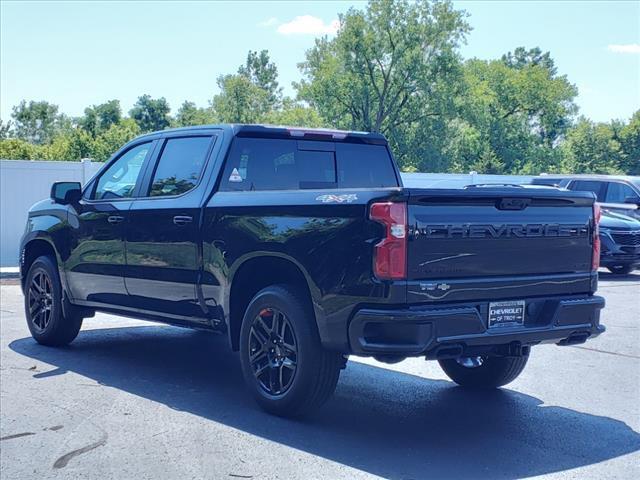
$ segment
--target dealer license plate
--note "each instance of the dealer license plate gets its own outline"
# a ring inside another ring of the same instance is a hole
[[[513,325],[520,325],[524,324],[525,300],[519,300],[517,301],[513,301],[493,302],[489,304],[488,325],[489,327],[493,327]]]

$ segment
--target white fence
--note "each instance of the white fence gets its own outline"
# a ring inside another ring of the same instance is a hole
[[[49,197],[51,184],[56,181],[79,181],[83,184],[95,174],[102,164],[85,160],[78,162],[0,160],[0,266],[16,266],[18,262],[19,242],[24,230],[28,209],[38,201]],[[411,187],[436,188],[459,188],[469,184],[488,183],[525,183],[532,177],[494,175],[462,174],[410,173],[402,175],[404,185]]]
[[[18,265],[19,243],[25,227],[28,209],[36,202],[49,197],[52,183],[56,181],[78,181],[84,184],[99,168],[103,164],[86,160],[78,162],[34,161],[14,160],[0,160],[0,267],[13,266]]]

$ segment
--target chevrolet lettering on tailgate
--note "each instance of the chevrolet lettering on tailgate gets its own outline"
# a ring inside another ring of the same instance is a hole
[[[589,226],[582,224],[503,224],[499,225],[489,224],[435,224],[431,225],[420,226],[413,230],[413,234],[416,238],[422,236],[428,238],[453,238],[457,237],[464,238],[503,238],[515,237],[524,238],[555,237],[583,237],[589,235]]]

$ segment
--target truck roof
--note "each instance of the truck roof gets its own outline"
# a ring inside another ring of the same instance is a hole
[[[234,136],[245,137],[276,138],[335,141],[353,142],[383,145],[387,145],[387,140],[382,134],[376,133],[356,131],[349,131],[333,129],[280,126],[264,124],[212,124],[208,125],[204,125],[184,127],[163,130],[142,135],[141,137],[155,136],[168,133],[198,131],[209,129],[216,129],[223,130],[230,133]]]

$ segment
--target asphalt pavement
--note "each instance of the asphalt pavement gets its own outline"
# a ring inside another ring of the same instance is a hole
[[[102,314],[86,320],[80,335],[70,347],[57,349],[40,346],[31,339],[24,318],[20,288],[8,280],[0,289],[0,476],[2,480],[34,478],[167,479],[203,478],[224,479],[356,479],[381,477],[395,479],[525,478],[640,479],[640,272],[624,277],[602,273],[599,292],[608,302],[601,321],[609,328],[603,336],[576,347],[535,346],[527,368],[517,380],[502,390],[476,393],[454,386],[435,363],[413,358],[392,366],[365,359],[352,359],[341,376],[334,398],[317,414],[305,420],[288,420],[269,416],[259,410],[244,388],[237,356],[228,349],[224,337]]]

